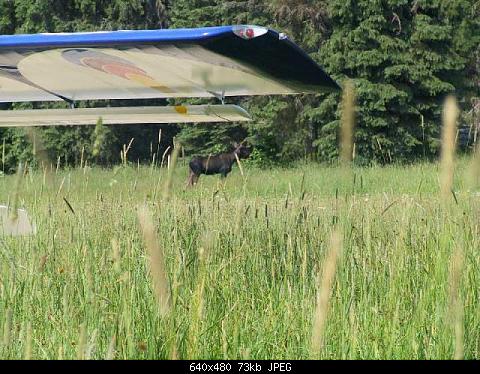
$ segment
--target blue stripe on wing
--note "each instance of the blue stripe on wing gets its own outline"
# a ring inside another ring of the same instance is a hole
[[[6,35],[0,35],[0,48],[39,48],[81,46],[132,44],[148,43],[200,41],[227,34],[233,33],[233,26],[220,26],[218,27],[209,27],[190,29],[172,29],[150,30],[119,31],[68,33],[57,33]]]

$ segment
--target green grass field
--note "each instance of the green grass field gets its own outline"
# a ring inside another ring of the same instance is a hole
[[[244,165],[243,178],[237,166],[223,186],[218,177],[202,177],[197,188],[184,191],[187,170],[181,160],[174,173],[170,199],[163,196],[168,171],[146,166],[109,169],[77,169],[44,176],[41,172],[27,173],[19,191],[20,206],[26,207],[38,226],[37,236],[0,239],[0,358],[9,359],[30,357],[39,359],[72,358],[165,359],[304,359],[308,358],[349,359],[447,359],[456,356],[480,359],[480,195],[466,189],[463,179],[466,162],[461,162],[456,174],[455,195],[449,202],[440,199],[437,164],[357,168],[349,175],[341,169],[313,164],[287,169],[261,170]],[[148,267],[148,254],[137,217],[137,207],[146,204],[151,210],[164,259],[171,301],[166,314],[160,313]],[[343,238],[320,352],[312,348],[317,297],[325,257],[335,226]],[[14,201],[15,176],[0,177],[0,204]]]

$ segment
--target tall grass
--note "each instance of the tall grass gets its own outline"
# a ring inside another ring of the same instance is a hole
[[[37,236],[0,239],[0,357],[5,358],[209,358],[403,358],[478,358],[480,349],[480,317],[478,197],[474,190],[467,192],[465,182],[459,178],[468,168],[467,160],[459,160],[452,186],[458,201],[446,216],[438,189],[437,164],[362,168],[354,168],[357,184],[352,195],[352,180],[344,180],[340,168],[306,164],[290,169],[259,170],[243,164],[244,178],[236,167],[220,194],[218,177],[203,177],[195,189],[182,190],[188,169],[183,165],[169,171],[155,167],[124,167],[114,170],[90,169],[60,171],[54,183],[42,185],[43,173],[27,171],[18,194],[19,205],[27,208],[37,225]],[[150,257],[135,207],[147,205],[151,216],[153,245],[161,247],[171,303],[167,317],[159,316],[158,299],[147,263]],[[318,280],[331,256],[330,234],[337,228],[343,232],[341,264],[336,265],[335,278],[327,283],[331,291],[327,308],[318,308]],[[13,201],[16,177],[0,177],[0,201]],[[168,201],[156,192],[171,177]],[[312,331],[321,331],[321,349],[312,348]],[[328,310],[326,322],[315,330],[315,317]],[[455,248],[462,248],[461,266],[454,262]],[[65,203],[64,196],[74,209],[74,215]]]

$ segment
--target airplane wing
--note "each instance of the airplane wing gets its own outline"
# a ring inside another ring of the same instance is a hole
[[[18,35],[0,36],[0,102],[45,101],[68,101],[99,99],[178,98],[211,97],[316,93],[339,89],[338,85],[303,51],[283,34],[258,26],[224,26],[193,29],[170,29],[160,30]]]
[[[173,123],[231,122],[249,121],[250,117],[244,109],[235,105],[201,105],[185,106],[118,107],[98,108],[52,109],[20,110],[6,110],[1,112],[0,119],[0,128],[5,127],[57,126],[82,125],[95,125],[101,116],[104,125],[123,124],[150,124]]]

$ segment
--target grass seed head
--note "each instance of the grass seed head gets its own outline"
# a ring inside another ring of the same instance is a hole
[[[319,280],[317,294],[317,300],[314,319],[311,342],[311,352],[315,357],[319,355],[324,343],[324,333],[329,309],[330,301],[337,265],[338,259],[341,253],[342,247],[342,241],[341,234],[337,228],[332,234],[330,241],[330,247],[324,262],[322,274]]]
[[[94,141],[92,154],[94,157],[98,157],[100,155],[102,147],[104,143],[106,135],[106,130],[103,124],[103,118],[99,117],[96,124],[93,136],[94,137]]]
[[[454,345],[455,349],[454,358],[457,360],[463,359],[464,355],[464,345],[463,318],[464,312],[462,299],[460,291],[464,264],[464,255],[463,248],[457,245],[454,250],[451,258],[449,278],[449,295],[448,314],[448,318],[454,330]]]
[[[341,141],[340,145],[341,150],[340,154],[341,162],[345,164],[351,164],[353,157],[353,140],[354,136],[355,114],[355,92],[353,82],[347,79],[344,86],[344,90],[342,100],[341,132]]]
[[[176,144],[174,147],[170,161],[168,165],[168,173],[166,181],[164,187],[163,196],[164,200],[168,200],[170,198],[173,181],[173,176],[177,162],[179,153],[181,148],[181,144]]]
[[[459,111],[456,100],[453,96],[448,96],[444,104],[443,113],[442,142],[441,156],[440,169],[441,167],[440,182],[442,200],[446,201],[450,199],[453,185],[456,140],[457,126],[457,120],[459,113]]]
[[[154,292],[158,302],[160,314],[164,316],[168,314],[171,308],[171,302],[170,291],[164,261],[164,255],[158,239],[150,210],[145,205],[138,208],[138,217],[144,242],[148,253],[148,262],[153,283]]]

